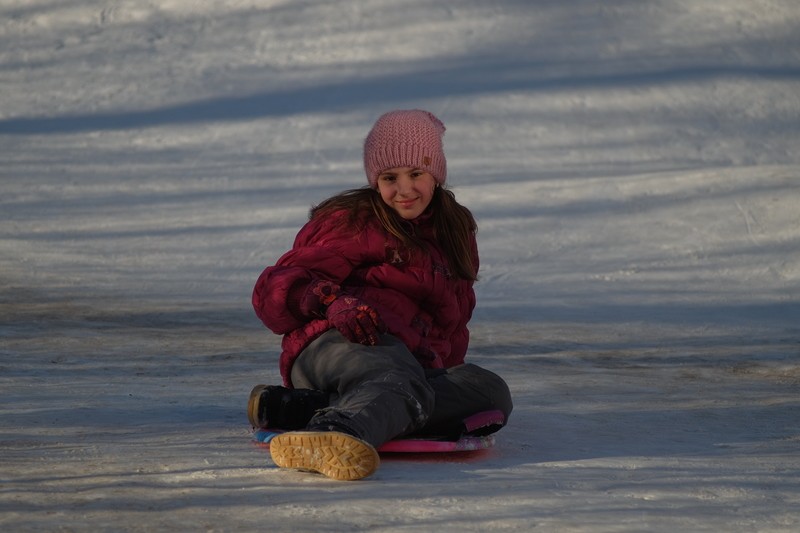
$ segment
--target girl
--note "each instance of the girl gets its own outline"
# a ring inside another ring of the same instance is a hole
[[[253,304],[257,315],[270,330],[283,336],[280,370],[286,387],[257,385],[251,393],[247,410],[252,426],[297,429],[274,438],[269,446],[276,465],[315,471],[335,479],[352,480],[371,475],[380,464],[376,448],[390,439],[413,433],[457,436],[463,419],[479,411],[502,410],[506,421],[513,407],[506,382],[490,371],[464,362],[469,336],[467,325],[475,305],[474,285],[479,265],[475,236],[476,224],[469,210],[456,202],[453,193],[446,189],[446,163],[442,143],[445,125],[430,112],[419,110],[398,110],[381,115],[364,142],[364,165],[369,186],[340,193],[312,209],[309,222],[299,231],[292,249],[261,274],[254,289]],[[484,434],[497,430],[501,425],[484,428]]]

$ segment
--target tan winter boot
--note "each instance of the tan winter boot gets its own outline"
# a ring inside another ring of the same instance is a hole
[[[294,431],[275,436],[270,442],[270,451],[273,461],[280,467],[314,471],[336,480],[357,480],[368,476],[375,472],[380,463],[379,455],[373,446],[353,436],[344,433],[325,431]]]

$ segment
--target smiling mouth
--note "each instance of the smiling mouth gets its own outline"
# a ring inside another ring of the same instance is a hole
[[[407,200],[397,201],[397,204],[403,207],[409,207],[416,203],[417,199],[410,199],[412,200]]]

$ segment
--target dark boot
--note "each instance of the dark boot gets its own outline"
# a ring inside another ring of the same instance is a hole
[[[457,420],[447,423],[441,423],[434,426],[426,426],[413,436],[418,436],[432,438],[443,438],[447,440],[457,440],[466,436],[485,436],[499,431],[506,424],[506,418],[503,412],[499,410],[480,411],[461,420]]]
[[[291,389],[280,386],[257,385],[251,391],[248,403],[248,417],[252,426],[258,428],[277,428],[289,430],[303,429],[318,410],[327,407],[329,402],[328,394],[321,391],[309,389]]]

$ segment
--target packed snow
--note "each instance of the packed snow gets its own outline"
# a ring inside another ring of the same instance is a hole
[[[796,0],[488,1],[143,0],[5,0],[0,5],[0,525],[2,531],[623,531],[796,532],[800,528],[800,5]],[[491,451],[451,456],[385,456],[376,475],[351,484],[273,466],[266,451],[251,444],[244,406],[254,384],[276,382],[280,339],[262,326],[250,308],[250,292],[259,273],[289,248],[310,207],[340,190],[362,186],[361,142],[377,116],[394,108],[428,108],[445,121],[450,187],[478,218],[482,267],[469,358],[508,379],[516,408]]]

